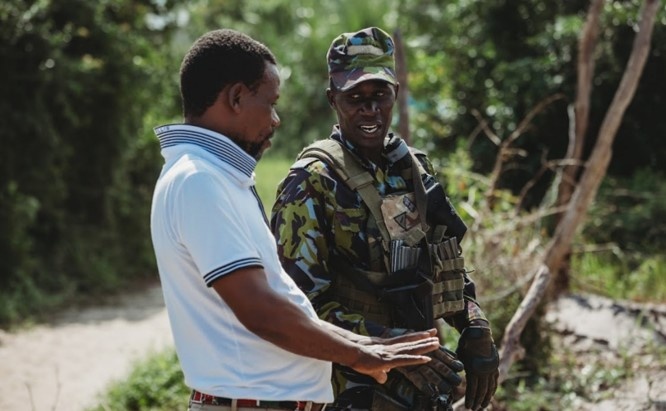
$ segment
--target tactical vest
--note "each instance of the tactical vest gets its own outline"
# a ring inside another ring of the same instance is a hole
[[[389,195],[382,198],[374,183],[374,179],[350,152],[334,139],[319,140],[299,153],[298,159],[318,159],[329,165],[350,189],[357,192],[372,216],[368,222],[369,227],[375,225],[381,234],[383,255],[370,255],[371,259],[382,258],[386,269],[382,272],[367,271],[354,267],[333,252],[329,262],[330,269],[337,274],[331,291],[337,301],[372,321],[395,328],[417,328],[397,318],[414,317],[415,313],[396,313],[408,303],[405,299],[413,300],[415,295],[421,302],[416,309],[417,315],[425,315],[426,322],[453,314],[464,309],[463,289],[465,268],[456,237],[445,236],[447,226],[437,225],[429,229],[425,218],[426,200],[421,176],[427,174],[419,160],[410,151],[407,155],[411,156],[410,177],[414,185],[414,192]],[[395,292],[395,290],[410,290],[411,294],[406,296]],[[432,324],[424,324],[422,328],[432,328]],[[414,274],[418,270],[420,277]]]

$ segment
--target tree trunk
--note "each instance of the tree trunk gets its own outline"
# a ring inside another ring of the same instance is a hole
[[[577,66],[577,90],[573,113],[570,119],[569,142],[565,160],[567,164],[561,172],[557,198],[556,206],[566,206],[570,200],[579,175],[579,165],[582,157],[586,134],[589,122],[589,109],[595,63],[594,52],[597,42],[599,27],[599,19],[605,0],[593,0],[588,10],[586,21],[579,42]],[[570,282],[569,273],[570,249],[566,253],[561,266],[555,273],[552,289],[554,296],[568,290]],[[557,219],[558,224],[564,214],[560,214]]]
[[[400,86],[397,98],[399,118],[398,119],[398,133],[406,142],[406,143],[411,145],[411,140],[409,122],[409,115],[408,100],[409,92],[407,76],[406,57],[405,58],[404,45],[400,31],[399,29],[394,32],[396,71],[397,78]]]

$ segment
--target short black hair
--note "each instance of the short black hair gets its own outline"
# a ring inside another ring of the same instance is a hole
[[[240,32],[229,29],[220,29],[208,32],[195,41],[183,59],[180,70],[180,90],[182,99],[183,113],[186,117],[202,115],[215,101],[220,92],[226,85],[242,82],[251,89],[256,88],[263,77],[267,62],[277,64],[275,56],[265,45]]]

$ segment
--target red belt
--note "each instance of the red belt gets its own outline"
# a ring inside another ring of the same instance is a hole
[[[269,401],[249,399],[237,399],[236,402],[237,407],[252,408],[266,408],[281,409],[293,411],[302,410],[306,410],[307,401]],[[232,399],[223,397],[218,397],[202,393],[196,390],[193,390],[190,399],[193,403],[208,405],[232,406]],[[314,411],[318,411],[323,409],[324,404],[314,403],[313,402],[311,410]]]

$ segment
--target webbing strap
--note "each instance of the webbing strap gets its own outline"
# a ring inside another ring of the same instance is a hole
[[[433,293],[439,294],[450,291],[456,291],[463,290],[464,286],[464,281],[461,277],[460,279],[449,280],[445,280],[440,282],[435,282],[433,288]]]
[[[443,260],[441,260],[441,271],[449,271],[464,270],[465,268],[464,264],[464,260],[463,256],[458,258]]]
[[[421,178],[421,174],[425,172],[421,164],[413,153],[409,152],[412,162],[411,170],[412,168],[412,175],[416,205],[419,215],[423,232],[427,232],[429,227],[426,221],[427,213],[427,199],[424,184]]]
[[[327,139],[318,141],[307,147],[299,154],[298,158],[315,157],[333,166],[335,171],[342,177],[344,181],[352,190],[357,191],[363,201],[366,205],[373,216],[376,222],[383,239],[383,246],[385,251],[388,251],[388,246],[390,243],[390,236],[381,211],[381,204],[382,200],[377,189],[373,186],[374,179],[367,171],[363,169],[347,150],[343,149],[341,145],[338,141],[331,139]]]
[[[438,303],[433,304],[433,311],[435,317],[440,317],[444,315],[461,311],[465,308],[465,303],[463,299],[461,299],[454,301],[446,301]]]

